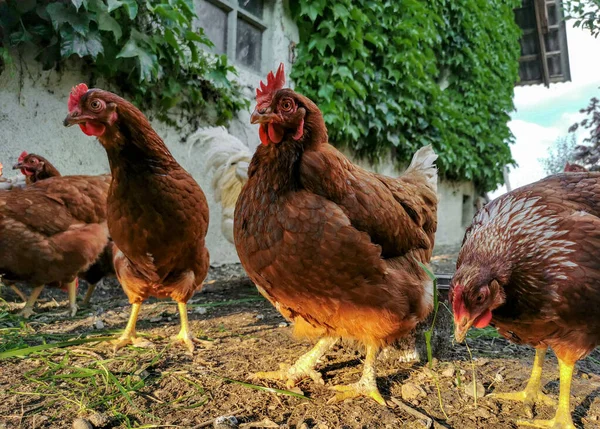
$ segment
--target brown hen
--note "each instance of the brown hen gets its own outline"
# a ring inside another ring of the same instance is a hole
[[[518,393],[496,394],[497,398],[523,401],[531,418],[531,406],[537,403],[554,404],[541,390],[542,366],[547,348],[551,347],[559,359],[560,375],[560,399],[554,420],[529,422],[536,427],[559,428],[574,428],[569,409],[570,385],[575,363],[593,350],[600,342],[600,258],[600,173],[565,173],[546,178],[538,182],[515,190],[492,201],[479,212],[467,232],[457,262],[457,271],[452,280],[450,296],[453,308],[457,341],[463,341],[470,326],[481,328],[491,324],[506,338],[519,344],[529,344],[537,349],[532,375],[524,391]]]
[[[39,155],[23,151],[19,157],[17,162],[12,169],[19,169],[26,179],[26,184],[31,184],[52,177],[59,177],[62,175],[55,166],[47,159]],[[96,262],[89,267],[86,271],[79,273],[78,278],[85,280],[88,284],[88,288],[82,303],[85,306],[89,304],[92,295],[99,282],[106,277],[110,277],[115,275],[114,266],[112,261],[114,252],[114,244],[111,239]],[[13,285],[10,287],[19,295],[23,297],[22,293]],[[78,282],[76,282],[76,287],[78,287]]]
[[[187,302],[201,286],[209,267],[209,255],[205,245],[209,214],[207,202],[203,192],[192,176],[179,165],[141,111],[129,102],[114,94],[98,89],[88,89],[84,83],[72,89],[68,104],[69,113],[64,122],[66,126],[77,124],[86,135],[96,136],[107,152],[113,179],[109,190],[107,219],[111,237],[118,248],[114,260],[117,276],[132,305],[132,313],[124,333],[115,343],[115,350],[131,343],[140,345],[149,343],[137,337],[135,327],[141,304],[147,297],[171,298],[177,302],[181,320],[181,330],[174,340],[184,343],[191,353],[194,349],[194,342],[198,342],[190,332],[187,316]]]
[[[252,159],[248,172],[248,180],[237,202],[234,220],[235,244],[243,266],[260,291],[294,326],[297,335],[320,339],[315,348],[298,359],[294,365],[274,372],[260,373],[256,376],[284,380],[290,388],[306,376],[322,384],[322,376],[314,369],[318,359],[340,338],[354,340],[366,346],[367,355],[363,375],[359,382],[349,386],[336,386],[337,394],[332,401],[366,395],[381,403],[385,403],[376,386],[374,363],[379,349],[408,334],[432,309],[432,283],[416,261],[428,264],[432,251],[436,226],[436,193],[437,171],[433,163],[437,157],[429,146],[418,151],[407,171],[400,178],[390,178],[369,172],[355,165],[328,143],[327,132],[321,112],[312,101],[284,86],[283,65],[274,77],[273,73],[257,92],[257,105],[251,119],[253,123],[259,123],[262,143]]]
[[[0,192],[0,275],[10,283],[17,282],[26,282],[36,286],[27,301],[21,313],[25,318],[33,314],[33,306],[45,285],[58,286],[66,283],[72,316],[77,311],[76,300],[76,280],[78,275],[86,270],[97,260],[108,242],[108,230],[106,224],[106,199],[110,178],[105,176],[66,176],[52,178],[24,187]]]

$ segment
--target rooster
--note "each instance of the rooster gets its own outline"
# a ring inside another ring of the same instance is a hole
[[[486,205],[475,217],[465,236],[457,261],[457,270],[451,282],[450,298],[454,315],[456,340],[463,341],[470,326],[481,328],[491,324],[505,337],[513,342],[535,346],[536,354],[531,377],[524,391],[516,393],[500,393],[492,395],[496,398],[523,401],[530,418],[532,406],[537,403],[550,404],[555,402],[541,392],[542,366],[548,346],[552,348],[559,360],[560,378],[560,397],[555,417],[550,421],[537,420],[530,424],[540,427],[567,429],[573,428],[569,405],[571,381],[575,363],[593,350],[600,342],[600,260],[600,173],[563,173],[517,189],[500,197]]]
[[[190,333],[187,315],[187,302],[202,285],[209,269],[209,254],[205,244],[209,216],[207,202],[203,192],[192,176],[179,165],[141,111],[129,102],[112,93],[98,89],[90,89],[84,84],[78,84],[71,92],[68,102],[68,114],[64,121],[65,126],[78,125],[87,136],[95,136],[106,151],[109,160],[112,176],[108,199],[107,217],[110,234],[118,250],[114,257],[115,269],[119,280],[132,305],[132,312],[125,331],[114,344],[115,351],[129,344],[148,345],[147,341],[136,337],[136,323],[142,302],[149,296],[161,298],[170,297],[177,302],[181,320],[181,330],[174,340],[184,344],[191,354],[197,339]]]
[[[230,243],[234,243],[233,232],[233,218],[236,202],[243,186],[247,181],[247,169],[252,156],[250,150],[243,142],[227,132],[224,127],[211,127],[200,129],[191,135],[187,140],[190,147],[198,144],[205,148],[206,168],[213,174],[211,185],[215,201],[221,204],[222,209],[221,220],[221,232]]]
[[[54,286],[67,285],[71,313],[72,317],[77,311],[76,298],[77,278],[80,273],[86,270],[97,260],[108,242],[108,231],[106,225],[106,197],[110,178],[100,176],[68,176],[52,178],[21,188],[0,192],[0,274],[8,283],[25,282],[36,285],[20,314],[27,318],[33,313],[33,306],[45,285]]]
[[[259,125],[260,145],[253,157],[248,170],[248,180],[237,201],[234,222],[235,245],[243,267],[261,292],[285,318],[294,323],[295,334],[319,339],[315,347],[297,360],[295,364],[277,371],[257,373],[254,377],[283,380],[289,388],[305,377],[322,384],[322,376],[315,369],[316,363],[340,338],[357,341],[366,347],[366,358],[362,378],[354,385],[333,387],[339,392],[329,401],[366,396],[386,405],[376,385],[375,362],[380,348],[407,336],[417,324],[428,316],[433,306],[433,284],[418,263],[429,264],[437,223],[437,170],[434,164],[437,156],[429,146],[419,150],[403,175],[396,179],[369,172],[353,164],[329,143],[322,112],[310,99],[285,87],[283,63],[274,76],[272,72],[257,91],[257,104],[250,121]]]

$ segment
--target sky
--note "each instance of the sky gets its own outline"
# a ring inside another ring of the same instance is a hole
[[[549,149],[558,137],[567,135],[568,127],[583,117],[578,111],[587,105],[591,97],[600,95],[600,74],[595,66],[595,60],[600,49],[600,36],[597,40],[586,30],[574,28],[567,21],[567,38],[571,75],[571,82],[552,84],[547,88],[543,85],[520,87],[515,87],[514,102],[516,111],[512,113],[509,125],[517,141],[511,147],[512,154],[519,166],[510,171],[509,176],[510,183],[513,189],[536,181],[546,176],[539,159],[547,156]],[[488,194],[494,198],[506,192],[506,188],[504,186]]]

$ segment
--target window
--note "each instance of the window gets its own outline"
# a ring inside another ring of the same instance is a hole
[[[522,31],[521,44],[521,56],[519,60],[519,74],[520,80],[518,85],[534,85],[542,83],[548,87],[549,83],[571,81],[570,73],[565,24],[561,6],[561,0],[522,0],[521,7],[515,9],[515,19]]]
[[[263,43],[267,27],[264,20],[266,15],[265,0],[196,0],[196,10],[199,20],[199,26],[203,28],[206,34],[215,45],[213,49],[215,53],[225,54],[239,64],[260,73],[263,60]]]

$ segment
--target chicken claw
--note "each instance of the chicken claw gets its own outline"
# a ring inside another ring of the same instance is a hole
[[[547,348],[536,348],[536,354],[530,379],[525,389],[519,392],[501,393],[493,393],[486,396],[486,397],[494,399],[518,401],[524,403],[525,411],[526,415],[531,419],[533,416],[533,404],[540,404],[550,406],[556,406],[556,401],[545,394],[541,390],[541,377],[543,364]]]
[[[141,304],[135,302],[132,306],[131,314],[125,330],[121,336],[116,341],[112,341],[113,347],[113,352],[116,352],[120,349],[130,344],[131,344],[137,347],[146,348],[152,347],[154,345],[148,340],[136,336],[136,324],[140,309],[141,309]]]
[[[31,315],[35,314],[33,308],[37,299],[44,288],[44,285],[35,287],[32,291],[23,308],[18,314],[20,316],[26,319],[28,319]]]
[[[363,396],[372,398],[381,405],[386,406],[386,402],[380,393],[375,383],[368,382],[362,378],[359,382],[349,385],[337,385],[330,388],[339,392],[333,397],[328,400],[328,404],[344,401],[344,400]]]
[[[306,378],[311,378],[315,383],[323,385],[324,383],[322,376],[319,372],[314,369],[318,361],[336,342],[337,338],[321,338],[311,350],[302,356],[292,365],[284,364],[280,364],[280,368],[278,371],[260,372],[253,374],[250,378],[257,379],[264,379],[286,381],[286,388],[294,388],[298,382]]]
[[[189,352],[189,354],[193,354],[195,348],[194,344],[201,344],[207,347],[213,346],[210,341],[205,341],[195,338],[190,331],[188,318],[187,313],[187,304],[179,302],[178,304],[178,308],[180,315],[181,326],[180,331],[177,335],[171,337],[172,342],[176,343],[180,343],[186,346]]]
[[[386,406],[386,403],[379,391],[376,384],[375,362],[377,357],[378,349],[372,346],[367,346],[367,352],[362,377],[358,382],[350,385],[343,385],[333,386],[331,389],[339,392],[327,402],[330,404],[352,398],[363,396],[372,398],[381,405]]]
[[[325,385],[321,374],[308,365],[305,365],[297,363],[293,365],[283,363],[279,363],[280,369],[277,371],[257,372],[250,377],[254,379],[262,379],[282,381],[286,381],[286,387],[290,389],[296,387],[297,383],[306,378],[310,378],[317,384]]]

